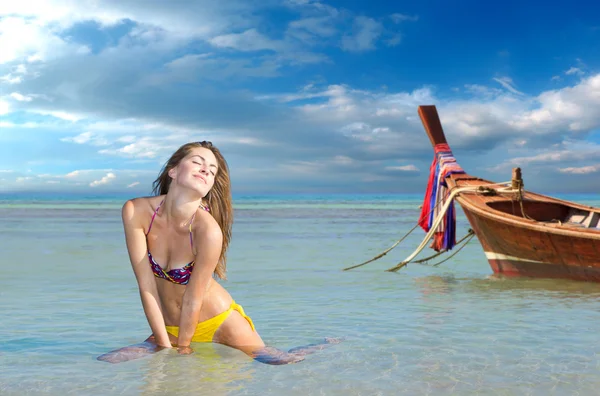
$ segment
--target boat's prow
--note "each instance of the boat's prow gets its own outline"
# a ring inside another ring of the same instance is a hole
[[[430,140],[433,147],[434,147],[438,144],[445,144],[447,143],[445,135],[443,131],[441,123],[436,107],[433,105],[423,105],[418,107],[418,112],[427,134]]]
[[[519,174],[517,183],[495,183],[448,168],[447,162],[456,163],[448,144],[435,106],[419,106],[418,112],[436,154],[434,161],[446,163],[444,168],[440,167],[431,175],[424,203],[426,204],[431,191],[442,185],[452,191],[459,189],[464,192],[456,197],[480,242],[494,272],[507,275],[539,277],[567,278],[581,280],[600,281],[600,209],[526,191]],[[424,219],[422,212],[420,221]]]

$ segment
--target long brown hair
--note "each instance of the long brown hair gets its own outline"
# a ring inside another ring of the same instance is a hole
[[[210,212],[217,222],[221,229],[223,238],[221,253],[219,260],[214,272],[214,275],[220,279],[226,279],[226,254],[229,243],[231,239],[231,233],[233,221],[233,210],[230,179],[228,166],[226,161],[218,149],[209,141],[189,143],[182,145],[170,158],[163,167],[158,177],[153,183],[153,194],[158,195],[167,194],[172,180],[168,173],[172,169],[178,165],[193,149],[201,147],[211,150],[217,160],[218,167],[215,178],[214,185],[206,196]]]

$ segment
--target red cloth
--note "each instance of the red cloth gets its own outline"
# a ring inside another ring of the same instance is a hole
[[[424,230],[426,232],[428,232],[430,228],[429,221],[429,215],[432,209],[431,207],[431,198],[434,188],[434,184],[436,183],[435,176],[437,164],[437,153],[434,158],[430,167],[430,173],[424,199],[421,210],[421,214],[418,223]]]

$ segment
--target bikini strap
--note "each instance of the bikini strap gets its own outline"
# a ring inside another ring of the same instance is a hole
[[[155,209],[149,225],[148,230],[146,234],[146,236],[148,235],[150,231],[154,220],[158,212],[158,211],[163,203],[164,203],[164,198],[159,204],[156,209]]]
[[[190,242],[192,250],[192,252],[195,256],[193,242],[192,229],[192,225],[193,223],[197,212],[195,212],[192,217],[189,224],[189,228]],[[209,207],[201,203],[200,204],[200,208],[208,212],[210,211]]]
[[[191,244],[192,253],[195,254],[194,251],[193,239],[192,232],[192,225],[194,221],[196,213],[194,213],[190,221],[189,226],[190,246]]]

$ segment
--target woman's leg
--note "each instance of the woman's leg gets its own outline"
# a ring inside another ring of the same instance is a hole
[[[298,362],[305,358],[285,352],[273,347],[266,346],[258,333],[251,326],[247,319],[242,316],[238,311],[234,310],[216,332],[213,338],[213,342],[229,346],[238,349],[254,359],[263,363],[276,365],[287,364]]]
[[[141,358],[157,352],[166,348],[156,345],[153,335],[144,341],[144,342],[124,347],[104,354],[97,357],[97,360],[112,363],[120,363]]]
[[[223,344],[240,350],[259,362],[267,364],[276,365],[295,363],[304,360],[305,356],[325,348],[329,345],[339,343],[340,339],[326,339],[322,342],[294,348],[287,352],[271,346],[266,346],[257,332],[253,330],[248,321],[238,312],[234,310],[217,331],[213,338],[213,342]]]

